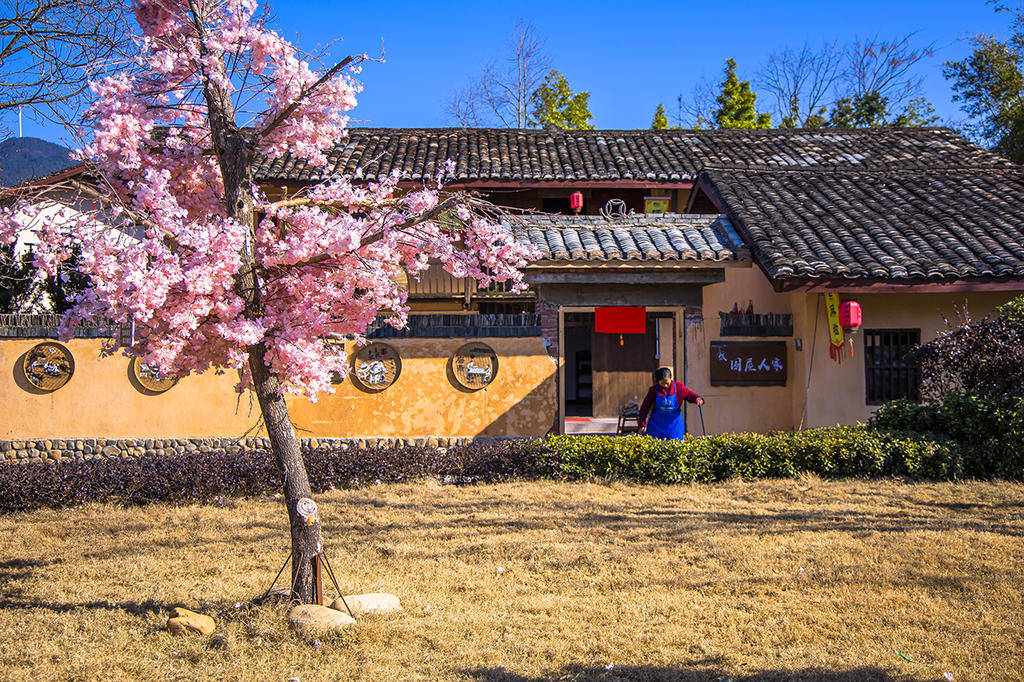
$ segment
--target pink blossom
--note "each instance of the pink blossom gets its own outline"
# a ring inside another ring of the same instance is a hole
[[[357,69],[342,70],[309,93],[322,76],[292,44],[255,21],[255,0],[233,0],[196,4],[204,10],[202,33],[196,30],[185,0],[134,0],[133,8],[143,34],[137,70],[93,83],[92,138],[76,155],[92,163],[105,196],[94,216],[63,215],[47,221],[34,205],[0,209],[0,238],[10,243],[26,228],[38,231],[37,267],[52,274],[79,248],[78,267],[93,283],[64,320],[65,333],[78,321],[99,316],[133,326],[134,336],[127,351],[172,377],[207,371],[241,370],[240,391],[249,384],[249,349],[263,343],[268,367],[292,392],[312,398],[332,390],[331,373],[347,374],[344,352],[329,339],[349,337],[355,345],[379,314],[398,326],[407,322],[407,295],[397,282],[437,262],[456,277],[474,277],[484,284],[509,280],[517,291],[524,286],[520,269],[535,253],[517,242],[505,228],[461,205],[453,215],[430,215],[441,200],[443,172],[429,186],[404,193],[397,172],[382,182],[356,184],[350,178],[330,173],[330,151],[342,140],[361,85],[352,78]],[[299,201],[286,206],[267,199],[257,187],[251,188],[260,220],[251,227],[230,219],[203,90],[212,85],[226,88],[241,102],[262,98],[264,109],[244,124],[253,126],[253,155],[299,158],[326,168],[327,181],[304,189]],[[244,253],[252,257],[259,294],[259,309],[248,309],[240,291]]]

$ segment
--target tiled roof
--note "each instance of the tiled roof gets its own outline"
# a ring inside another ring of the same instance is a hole
[[[609,219],[599,216],[530,215],[513,217],[506,223],[521,243],[529,243],[540,249],[543,261],[704,261],[717,262],[749,259],[749,251],[725,216],[666,213],[658,215],[633,214],[617,219]]]
[[[624,180],[658,182],[690,181],[705,167],[845,167],[862,169],[963,167],[968,166],[1007,167],[1009,162],[976,146],[946,128],[782,130],[595,130],[587,131],[443,128],[439,129],[353,128],[330,155],[330,168],[315,169],[296,159],[260,160],[256,173],[259,181],[295,182],[316,181],[339,172],[364,180],[379,180],[396,169],[404,180],[419,181],[435,178],[448,158],[455,162],[454,182],[505,181],[511,182]]]
[[[921,170],[876,172],[850,171],[709,170],[702,176],[770,278],[917,279],[951,280],[972,277],[1024,277],[1024,169],[1014,167],[1002,169]]]

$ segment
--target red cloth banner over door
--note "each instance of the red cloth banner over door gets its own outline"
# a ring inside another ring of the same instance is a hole
[[[595,331],[599,333],[618,334],[644,334],[646,330],[646,307],[610,306],[608,307],[596,307],[595,312]]]

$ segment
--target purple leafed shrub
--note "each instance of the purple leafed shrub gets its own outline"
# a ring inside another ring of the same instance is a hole
[[[911,354],[921,370],[923,396],[939,401],[949,393],[962,393],[1000,402],[1016,397],[1024,397],[1024,297],[1018,297],[994,310],[993,314],[980,321],[971,319],[965,307],[958,311],[959,324],[954,325],[947,321],[947,329],[939,333],[935,339],[916,348]]]
[[[248,450],[238,454],[216,453],[133,459],[71,460],[50,464],[0,464],[0,512],[14,512],[43,507],[64,508],[88,502],[117,501],[132,505],[156,502],[189,503],[212,501],[223,496],[249,496],[279,492],[283,482],[274,457],[268,450]],[[513,440],[478,443],[447,448],[381,446],[364,449],[332,450],[323,448],[303,454],[312,489],[318,493],[330,488],[405,481],[433,477],[452,483],[495,482],[519,478],[535,478],[554,475],[557,468],[556,460],[538,440]]]

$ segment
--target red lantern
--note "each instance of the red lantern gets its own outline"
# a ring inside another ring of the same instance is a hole
[[[583,206],[583,194],[578,191],[570,193],[570,208],[577,214],[580,212]]]
[[[842,301],[839,307],[839,321],[845,332],[849,335],[850,351],[851,358],[854,354],[853,347],[854,343],[852,334],[862,325],[862,311],[859,302],[855,301]]]
[[[859,302],[855,301],[842,301],[839,307],[839,315],[840,325],[846,330],[854,330],[859,328],[862,324],[862,311]]]

